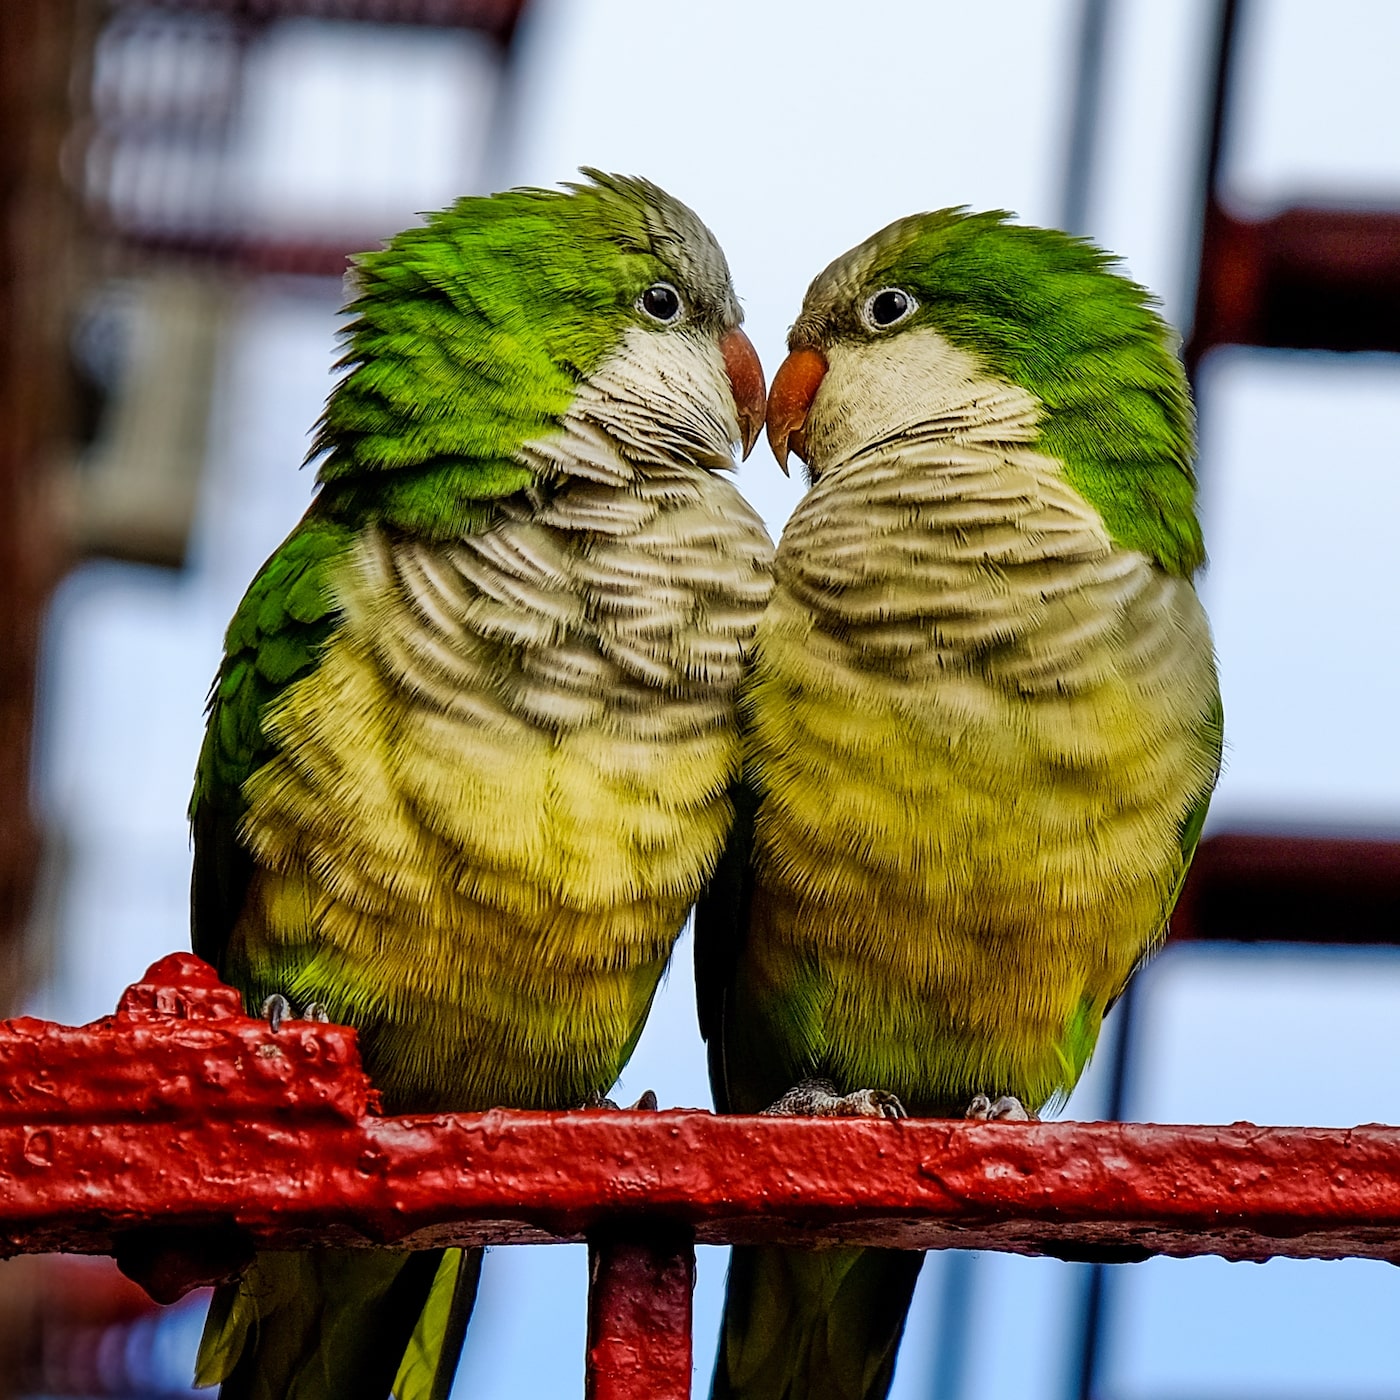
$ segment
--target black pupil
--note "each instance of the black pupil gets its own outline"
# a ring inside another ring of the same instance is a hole
[[[909,304],[907,296],[901,291],[894,289],[888,289],[879,293],[874,299],[871,305],[871,316],[876,325],[888,325],[905,315]]]
[[[646,290],[643,295],[643,306],[647,313],[659,320],[666,321],[672,320],[679,310],[679,299],[677,294],[670,286],[654,285]]]

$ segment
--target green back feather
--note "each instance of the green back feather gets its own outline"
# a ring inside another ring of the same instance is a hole
[[[1099,511],[1114,541],[1147,554],[1172,573],[1189,576],[1204,562],[1204,546],[1195,513],[1194,417],[1185,376],[1173,347],[1173,335],[1143,288],[1115,271],[1115,259],[1085,241],[1059,231],[1012,224],[1004,212],[975,213],[951,209],[900,219],[833,263],[814,281],[792,342],[840,337],[867,341],[921,326],[933,327],[1004,380],[1028,389],[1043,405],[1039,445],[1062,462],[1071,484]],[[890,285],[912,292],[919,309],[891,332],[872,332],[858,317],[867,296]]]

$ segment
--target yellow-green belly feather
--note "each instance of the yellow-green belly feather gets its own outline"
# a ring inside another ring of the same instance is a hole
[[[916,1112],[958,1112],[976,1093],[1012,1093],[1033,1108],[1069,1091],[1081,1072],[1106,1007],[1159,937],[1183,865],[1182,826],[1209,793],[1218,759],[1215,677],[1208,630],[1190,584],[1111,544],[1094,512],[1065,484],[1053,462],[1016,445],[988,449],[937,439],[905,448],[897,465],[879,453],[820,480],[789,524],[777,557],[778,587],[757,639],[748,759],[763,791],[757,821],[758,878],[733,1021],[751,1044],[732,1061],[779,1066],[741,1098],[749,1109],[804,1074],[824,1073],[844,1085],[892,1089]]]
[[[554,525],[521,517],[480,538],[441,546],[367,534],[337,586],[345,617],[312,673],[290,687],[265,720],[280,753],[249,780],[244,835],[258,866],[228,954],[231,972],[255,996],[278,991],[359,1027],[368,1069],[393,1109],[476,1109],[492,1106],[569,1106],[608,1088],[631,1052],[678,930],[723,847],[739,759],[734,707],[743,647],[769,591],[767,537],[730,485],[697,468],[661,474],[609,506],[610,540],[569,529],[568,513],[598,511],[589,485],[554,503]],[[588,613],[586,575],[612,568],[621,576]],[[645,578],[658,564],[669,570],[670,594]],[[687,549],[718,532],[719,551]]]

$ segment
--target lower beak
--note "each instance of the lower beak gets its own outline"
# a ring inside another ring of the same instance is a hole
[[[776,374],[767,403],[767,434],[771,448],[784,474],[788,474],[787,458],[790,449],[806,462],[805,425],[810,408],[828,367],[826,356],[814,346],[799,346],[791,351]]]
[[[763,425],[766,405],[764,377],[760,361],[752,344],[742,330],[736,327],[722,337],[720,347],[736,407],[744,458],[749,455]]]

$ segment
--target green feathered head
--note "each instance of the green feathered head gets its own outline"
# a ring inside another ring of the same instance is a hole
[[[1054,230],[1014,224],[1007,213],[947,209],[899,219],[835,261],[812,282],[789,339],[791,349],[892,345],[896,338],[929,329],[975,358],[990,376],[1028,390],[1041,405],[1038,446],[1061,461],[1071,483],[1098,510],[1116,541],[1147,553],[1171,571],[1189,575],[1205,557],[1194,508],[1193,409],[1172,334],[1147,291],[1118,272],[1113,258],[1082,239]]]
[[[719,344],[742,320],[723,252],[693,211],[649,181],[586,170],[587,181],[557,190],[518,189],[487,197],[466,197],[355,261],[344,377],[330,397],[309,456],[322,458],[323,508],[346,516],[368,515],[435,536],[470,527],[487,501],[524,489],[537,479],[539,468],[521,460],[521,448],[558,430],[583,385],[628,342],[652,347],[654,359],[702,352],[724,368]],[[736,408],[728,400],[713,409],[729,427],[717,446],[727,464]]]

